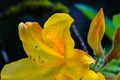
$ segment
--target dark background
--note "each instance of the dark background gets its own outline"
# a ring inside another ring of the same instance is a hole
[[[18,31],[18,24],[21,22],[31,21],[35,21],[39,22],[42,27],[44,23],[49,16],[53,13],[51,8],[48,8],[48,11],[43,9],[37,9],[33,12],[29,11],[31,10],[26,11],[21,14],[5,15],[5,11],[12,6],[14,6],[20,3],[25,0],[0,0],[0,70],[1,70],[3,66],[7,63],[9,63],[15,61],[24,57],[26,57],[26,55],[22,47],[21,41],[19,40]],[[120,13],[120,0],[50,0],[52,4],[59,2],[60,2],[69,8],[70,14],[75,20],[74,24],[75,24],[79,33],[83,39],[86,46],[89,52],[89,54],[93,55],[91,50],[88,45],[86,40],[87,34],[89,27],[91,21],[86,18],[79,10],[74,7],[75,4],[78,3],[87,5],[97,10],[97,11],[101,8],[105,9],[104,10],[105,15],[111,19],[113,15]],[[71,30],[72,37],[73,37],[76,43],[75,47],[78,48],[83,49],[83,46],[82,48],[81,43],[75,35],[73,31]],[[111,44],[110,40],[105,36],[104,35],[104,40],[102,41],[103,47],[106,44]],[[6,56],[6,58],[4,54],[8,54]],[[44,12],[46,13],[43,13]]]

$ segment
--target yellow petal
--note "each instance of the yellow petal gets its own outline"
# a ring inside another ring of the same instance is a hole
[[[30,43],[32,39],[34,42],[39,42],[41,39],[42,29],[40,25],[36,22],[26,22],[25,24],[21,22],[18,27],[19,29],[19,33],[20,39],[24,42],[29,42],[30,40]],[[26,35],[27,35],[27,36],[26,37]],[[28,41],[28,39],[29,39],[29,40]]]
[[[55,75],[55,79],[58,80],[80,80],[83,76],[89,69],[89,65],[87,64],[71,65],[66,65],[68,64],[64,65],[60,70],[59,73]]]
[[[75,49],[74,50],[73,54],[74,53],[70,58],[66,59],[66,61],[67,61],[69,65],[75,65],[84,64],[88,64],[95,63],[94,59],[84,51],[83,50]]]
[[[65,75],[56,75],[54,76],[55,80],[74,80],[70,77]]]
[[[114,58],[119,59],[120,57],[120,27],[118,28],[117,29],[114,35],[113,46],[109,54],[107,55],[105,60],[107,61],[105,62],[109,62]]]
[[[88,34],[88,43],[90,46],[95,52],[98,57],[100,57],[102,54],[101,40],[102,40],[105,30],[104,16],[103,9],[101,8],[100,10],[92,21],[90,27]]]
[[[83,80],[105,80],[105,78],[102,74],[98,72],[98,73],[93,72],[95,71],[89,70],[84,76],[82,79]]]
[[[38,65],[43,65],[43,63],[47,63],[51,64],[59,62],[61,62],[62,57],[53,50],[52,50],[48,47],[46,46],[48,45],[44,45],[44,43],[42,41],[41,36],[42,32],[42,28],[40,27],[38,23],[34,22],[26,22],[28,23],[23,24],[25,23],[20,23],[19,26],[19,35],[23,45],[24,49],[26,53],[31,59],[31,60]]]
[[[68,53],[72,52],[71,51],[74,47],[74,42],[72,38],[71,37],[70,32],[70,28],[71,24],[73,21],[72,16],[71,18],[68,14],[62,13],[57,13],[53,15],[46,21],[46,23],[44,25],[44,29],[42,34],[42,38],[45,44],[51,48],[52,48],[57,51],[57,52],[63,56],[64,56],[64,54],[65,52],[66,54],[65,55],[69,55],[71,55],[66,53]]]
[[[54,80],[54,76],[53,75],[57,73],[55,72],[58,72],[60,68],[60,66],[54,67],[37,67],[33,65],[29,58],[26,58],[19,60],[15,62],[5,65],[1,72],[1,80]]]
[[[85,52],[81,50],[75,49],[74,51],[74,55],[69,58],[67,58],[67,60],[65,61],[67,61],[65,65],[62,67],[58,75],[56,75],[56,80],[80,80],[83,76],[89,69],[89,65],[92,63],[94,63],[94,59],[86,53]]]

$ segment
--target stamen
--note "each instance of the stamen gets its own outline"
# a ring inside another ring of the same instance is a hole
[[[35,48],[38,48],[38,44],[37,45],[36,43]]]

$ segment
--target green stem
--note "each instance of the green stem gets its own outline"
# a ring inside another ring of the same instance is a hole
[[[99,70],[101,71],[105,69],[105,68],[110,64],[105,62],[101,68]]]
[[[98,63],[100,58],[97,58],[96,62],[93,68],[94,71],[96,71],[96,69],[97,63]]]

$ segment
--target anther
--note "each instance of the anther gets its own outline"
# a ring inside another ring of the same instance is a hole
[[[28,57],[32,58],[31,55]]]
[[[33,61],[35,61],[35,58],[33,58]]]
[[[40,59],[41,59],[40,55],[39,58]]]
[[[44,63],[43,59],[41,62],[42,63]]]
[[[38,44],[37,45],[36,43],[35,48],[38,48]]]

